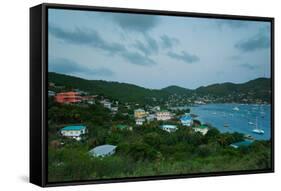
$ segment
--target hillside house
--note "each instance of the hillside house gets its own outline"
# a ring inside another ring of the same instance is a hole
[[[139,118],[143,118],[147,115],[146,114],[145,110],[141,109],[138,109],[134,110],[134,116],[136,119]]]
[[[106,108],[109,109],[111,109],[111,102],[110,102],[107,100],[103,100],[99,102]]]
[[[91,104],[95,104],[96,96],[84,96],[83,95],[82,100],[87,103],[93,105]]]
[[[170,120],[172,118],[172,114],[168,111],[159,111],[161,112],[157,112],[156,114],[156,118],[159,122],[160,120],[163,121]]]
[[[206,135],[209,129],[207,125],[201,125],[199,126],[193,127],[193,129],[195,132],[199,132],[204,135]]]
[[[56,94],[54,91],[48,90],[48,96],[51,97],[55,96]]]
[[[180,120],[182,125],[184,126],[188,126],[188,127],[192,126],[192,117],[188,115],[185,115],[181,117]]]
[[[111,111],[114,112],[118,112],[118,106],[113,106],[115,107],[111,107]]]
[[[146,118],[147,121],[150,122],[155,120],[156,119],[156,115],[154,114],[149,114]]]
[[[140,125],[138,126],[144,125],[142,124],[146,121],[145,120],[144,118],[137,118],[136,121],[136,125]]]
[[[87,133],[87,129],[86,126],[80,125],[74,125],[70,126],[66,126],[60,130],[61,135],[66,137],[70,137],[75,139],[77,140],[81,140],[81,136]]]
[[[113,155],[116,151],[117,146],[106,144],[105,145],[101,145],[96,147],[89,151],[90,155],[91,155],[95,157],[104,157]]]
[[[165,131],[170,132],[168,133],[174,132],[178,129],[176,125],[161,125],[160,128]]]
[[[63,92],[59,93],[56,93],[58,94],[54,97],[56,102],[61,103],[80,103],[82,100],[82,98],[78,92]]]

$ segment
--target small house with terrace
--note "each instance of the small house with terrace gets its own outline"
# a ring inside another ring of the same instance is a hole
[[[161,125],[160,128],[165,131],[170,133],[173,132],[174,132],[178,129],[176,125]]]
[[[145,122],[145,119],[143,118],[137,118],[136,121],[136,125],[140,126],[144,124],[143,123]]]
[[[87,133],[87,129],[86,126],[80,125],[74,125],[70,126],[66,126],[61,129],[60,132],[62,136],[69,137],[73,138],[77,140],[81,140],[81,136]]]
[[[107,100],[103,100],[99,102],[105,107],[103,108],[111,109],[111,107],[112,103]]]
[[[78,92],[60,92],[62,93],[57,93],[57,95],[55,97],[55,101],[59,103],[64,103],[68,104],[73,103],[80,103],[82,100],[82,98]]]
[[[172,119],[172,114],[168,111],[160,111],[156,113],[156,119],[159,121],[164,121]]]
[[[156,115],[154,114],[148,114],[150,115],[146,116],[146,120],[149,122],[154,121],[156,119]]]
[[[192,126],[192,117],[188,115],[185,115],[181,117],[180,120],[182,125],[184,126],[188,126],[188,127]]]
[[[139,109],[134,110],[134,117],[135,119],[142,118],[146,117],[147,113],[146,114],[145,110],[139,108]]]
[[[117,146],[113,145],[105,144],[106,145],[101,145],[96,147],[89,151],[89,153],[91,156],[98,157],[104,157],[113,155],[116,151]]]
[[[48,96],[51,97],[55,96],[56,94],[54,91],[48,90]]]
[[[193,130],[196,132],[200,132],[202,135],[206,135],[209,130],[209,129],[207,125],[202,125],[194,127],[193,126]]]

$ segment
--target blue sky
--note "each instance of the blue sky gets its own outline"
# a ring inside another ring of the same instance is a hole
[[[129,83],[148,88],[158,89],[173,85],[192,89],[210,84],[227,82],[242,83],[260,77],[270,77],[270,22],[245,21],[199,18],[149,15],[70,10],[56,9],[49,9],[49,29],[48,34],[49,38],[49,71],[72,75],[88,79],[114,81]]]

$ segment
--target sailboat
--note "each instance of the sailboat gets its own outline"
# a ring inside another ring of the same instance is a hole
[[[235,111],[239,111],[239,108],[238,107],[234,107],[233,110]]]
[[[254,125],[254,123],[250,121],[247,123],[250,125]]]
[[[260,134],[264,134],[264,130],[263,130],[259,128],[258,127],[258,121],[256,116],[256,126],[252,131],[253,133]]]

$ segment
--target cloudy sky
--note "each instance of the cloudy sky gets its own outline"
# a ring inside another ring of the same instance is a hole
[[[242,83],[260,77],[270,77],[270,22],[244,21],[183,17],[115,13],[54,9],[49,9],[48,32],[49,38],[49,71],[81,77],[87,79],[125,82],[148,88],[158,89],[173,85],[192,89],[208,84],[227,82]]]

